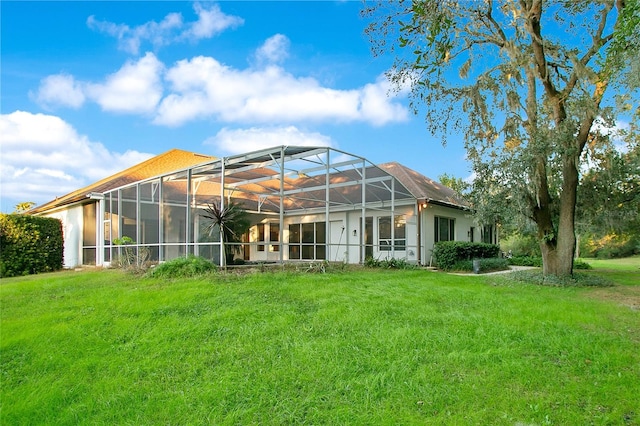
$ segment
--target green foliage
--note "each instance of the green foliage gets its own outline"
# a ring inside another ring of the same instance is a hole
[[[559,287],[609,287],[615,285],[612,281],[602,276],[589,273],[575,273],[570,276],[561,277],[550,275],[544,276],[540,270],[528,270],[526,271],[518,271],[511,273],[508,280],[529,284]]]
[[[509,269],[509,263],[507,259],[503,258],[486,258],[476,260],[479,264],[478,273],[484,273],[507,270]],[[450,271],[469,272],[476,272],[474,265],[474,260],[459,260],[451,267]]]
[[[424,115],[429,132],[440,136],[445,144],[451,134],[464,134],[466,152],[475,178],[470,196],[478,222],[486,223],[515,221],[517,215],[534,221],[542,243],[546,244],[545,256],[550,256],[545,272],[560,275],[569,274],[574,249],[576,197],[580,172],[585,160],[584,152],[602,144],[608,138],[595,135],[617,128],[615,120],[631,121],[630,130],[637,133],[637,119],[629,120],[629,116],[640,117],[638,90],[638,35],[640,31],[638,0],[611,2],[575,2],[459,1],[423,0],[395,2],[375,2],[362,13],[371,19],[367,31],[375,54],[392,54],[395,62],[387,74],[396,90],[408,90],[414,113]]]
[[[581,259],[574,259],[574,269],[583,270],[587,270],[592,269],[592,266],[588,263],[585,261]]]
[[[22,202],[16,205],[14,209],[14,213],[22,214],[23,213],[27,212],[33,208],[36,204],[35,202],[29,201],[27,202]]]
[[[416,265],[408,262],[404,259],[400,259],[392,258],[379,260],[372,257],[367,257],[364,262],[364,266],[370,268],[393,269],[415,269]]]
[[[241,204],[232,201],[223,206],[221,202],[215,202],[208,204],[202,216],[210,222],[206,226],[204,232],[206,234],[221,233],[225,252],[225,262],[229,264],[233,264],[233,255],[240,252],[240,245],[226,244],[227,243],[237,243],[241,241],[241,236],[250,228],[250,222],[248,218],[248,214]]]
[[[457,241],[442,241],[435,244],[433,252],[434,259],[438,267],[443,270],[451,270],[458,261],[465,260],[492,258],[498,258],[501,249],[498,245],[483,243],[477,243]]]
[[[195,277],[217,272],[217,267],[215,264],[204,258],[190,255],[192,256],[178,258],[159,264],[148,272],[149,277],[171,279]]]
[[[514,256],[507,259],[510,265],[519,266],[542,267],[542,258],[539,256]]]
[[[580,252],[582,257],[591,257],[604,259],[613,258],[622,258],[632,256],[636,254],[640,254],[640,235],[635,235],[610,233],[601,237],[591,236],[581,239]]]
[[[501,250],[505,253],[510,253],[512,257],[529,256],[536,256],[540,257],[540,246],[534,235],[529,234],[525,235],[516,232],[506,237],[500,239],[500,244]]]
[[[471,186],[470,184],[464,181],[464,179],[455,177],[446,173],[444,173],[438,177],[439,182],[449,188],[453,190],[460,195],[465,195],[470,190]]]
[[[136,273],[141,273],[146,271],[151,266],[150,257],[150,251],[148,247],[131,247],[137,243],[130,237],[124,235],[123,237],[114,239],[113,241],[116,246],[125,246],[123,247],[115,247],[116,255],[110,266]]]
[[[63,265],[63,254],[64,246],[62,225],[59,219],[39,217],[21,214],[0,214],[0,277],[8,277],[60,270]]]

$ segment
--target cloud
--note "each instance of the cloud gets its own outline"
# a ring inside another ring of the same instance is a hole
[[[239,69],[224,64],[211,57],[203,56],[180,60],[168,68],[150,51],[136,60],[129,60],[118,70],[99,81],[77,81],[73,76],[65,74],[52,75],[43,79],[37,92],[31,96],[45,108],[60,106],[77,108],[88,101],[96,102],[104,111],[150,116],[154,124],[177,127],[196,120],[210,119],[225,123],[284,125],[305,122],[325,122],[344,123],[361,122],[380,127],[388,123],[407,121],[409,114],[408,109],[399,100],[405,96],[404,92],[391,96],[391,85],[383,74],[372,83],[351,89],[336,89],[322,85],[316,78],[294,75],[274,63],[284,59],[288,51],[289,39],[279,34],[267,40],[255,53],[262,67]]]
[[[290,40],[285,36],[281,34],[276,34],[265,41],[261,47],[256,50],[256,57],[258,64],[269,63],[279,63],[288,57],[289,53]]]
[[[73,76],[62,74],[48,76],[41,81],[38,91],[33,97],[41,105],[48,108],[54,106],[79,107],[88,99],[93,101],[100,105],[103,110],[120,113],[130,113],[145,114],[152,113],[162,98],[163,90],[161,77],[165,66],[152,53],[148,53],[136,61],[128,61],[116,72],[106,77],[104,81],[99,83],[76,81]]]
[[[233,129],[223,128],[214,136],[206,140],[203,144],[214,146],[216,154],[237,154],[245,152],[249,152],[277,146],[321,146],[334,147],[334,144],[330,137],[316,132],[304,132],[293,126],[285,127],[272,127],[262,128],[254,127],[246,129]]]
[[[160,22],[150,21],[132,28],[125,24],[116,24],[111,22],[98,20],[92,15],[87,20],[87,27],[114,37],[118,40],[118,49],[137,55],[143,43],[148,41],[156,49],[160,47],[185,40],[194,41],[212,37],[229,28],[234,28],[243,24],[244,20],[239,17],[224,14],[216,3],[207,8],[196,2],[193,9],[198,17],[197,21],[184,23],[181,13],[170,13]]]
[[[46,107],[53,105],[60,105],[78,109],[84,103],[85,99],[82,84],[75,81],[73,76],[66,74],[50,75],[43,79],[40,84],[38,91],[36,95],[30,94],[36,102]]]
[[[324,87],[315,78],[294,76],[274,64],[258,70],[249,69],[238,70],[225,65],[210,57],[199,56],[188,60],[180,60],[166,72],[166,78],[170,85],[170,93],[160,102],[154,122],[161,125],[178,126],[195,119],[212,118],[225,122],[262,123],[287,123],[305,121],[367,122],[375,126],[380,126],[390,122],[405,121],[409,115],[405,107],[387,96],[389,85],[383,75],[374,82],[358,89],[342,90]]]
[[[189,24],[188,28],[181,34],[179,38],[186,38],[194,41],[205,38],[210,38],[224,31],[229,28],[235,28],[243,24],[244,20],[240,17],[224,14],[218,5],[214,3],[208,10],[198,3],[194,3],[194,9],[198,17],[197,21]]]
[[[163,69],[163,65],[152,53],[148,53],[136,62],[129,61],[117,72],[107,77],[105,83],[87,84],[86,94],[98,103],[104,110],[108,111],[130,113],[149,113],[154,111],[162,96],[161,73]]]
[[[0,173],[3,198],[14,199],[16,203],[26,201],[33,201],[40,204],[84,186],[151,157],[152,155],[131,150],[123,153],[110,152],[102,143],[90,141],[86,136],[78,134],[72,126],[57,116],[33,113],[22,111],[16,111],[12,113],[0,115],[0,132],[3,136],[2,149],[2,169]]]

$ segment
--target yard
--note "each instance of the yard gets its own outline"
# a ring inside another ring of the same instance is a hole
[[[551,287],[514,283],[508,275],[462,276],[419,270],[369,270],[307,274],[288,273],[220,274],[197,279],[171,280],[139,278],[117,271],[72,271],[1,280],[1,373],[0,424],[505,424],[587,424],[640,425],[640,257],[630,261],[599,261],[589,274],[603,274],[618,283],[612,287]]]

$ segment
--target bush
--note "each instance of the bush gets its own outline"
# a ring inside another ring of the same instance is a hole
[[[369,257],[365,259],[364,266],[372,268],[393,269],[415,269],[416,265],[408,262],[404,259],[397,259],[393,258],[380,260]]]
[[[592,266],[583,260],[581,259],[574,259],[574,269],[585,270],[592,269]]]
[[[622,234],[622,235],[612,233],[601,237],[590,236],[581,240],[580,248],[582,256],[599,258],[604,259],[629,257],[640,253],[640,239],[636,236]]]
[[[509,282],[518,282],[528,284],[562,287],[609,287],[615,285],[611,281],[604,277],[590,273],[575,273],[570,276],[560,277],[553,275],[544,276],[540,270],[528,270],[526,271],[518,271],[508,274],[504,279]]]
[[[199,276],[215,272],[217,271],[217,266],[213,263],[206,259],[201,257],[190,255],[192,256],[177,258],[163,263],[150,270],[149,276],[163,278],[185,278]]]
[[[488,258],[486,259],[479,259],[479,273],[484,273],[497,271],[508,270],[509,266],[507,259],[501,258]],[[473,260],[462,260],[455,263],[451,269],[452,271],[469,272],[475,272],[473,265]]]
[[[523,256],[532,257],[540,256],[540,246],[535,236],[529,235],[514,234],[501,240],[500,243],[501,250],[505,253],[511,252],[512,256],[519,257]]]
[[[516,257],[512,257],[507,259],[509,264],[517,266],[523,266],[542,267],[542,258],[538,256],[518,256]]]
[[[456,241],[443,241],[435,244],[433,253],[435,261],[438,267],[443,270],[451,270],[456,262],[464,260],[494,258],[498,257],[500,250],[498,245],[483,243],[476,243]]]
[[[50,218],[40,217],[22,214],[0,214],[0,277],[7,277],[54,271],[62,269],[64,245],[61,220]]]

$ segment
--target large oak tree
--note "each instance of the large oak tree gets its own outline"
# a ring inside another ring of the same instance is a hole
[[[546,274],[567,275],[572,273],[575,244],[575,218],[580,171],[589,145],[601,139],[594,136],[594,123],[601,121],[600,127],[615,123],[616,106],[626,108],[628,116],[638,119],[637,93],[624,87],[636,79],[640,25],[638,0],[562,1],[547,2],[542,0],[483,1],[423,0],[376,3],[365,9],[364,14],[373,19],[367,30],[375,54],[393,54],[395,61],[388,75],[398,90],[409,90],[415,113],[424,113],[429,131],[444,137],[452,131],[463,131],[467,153],[476,177],[475,200],[478,211],[497,215],[506,207],[523,213],[535,222]]]

